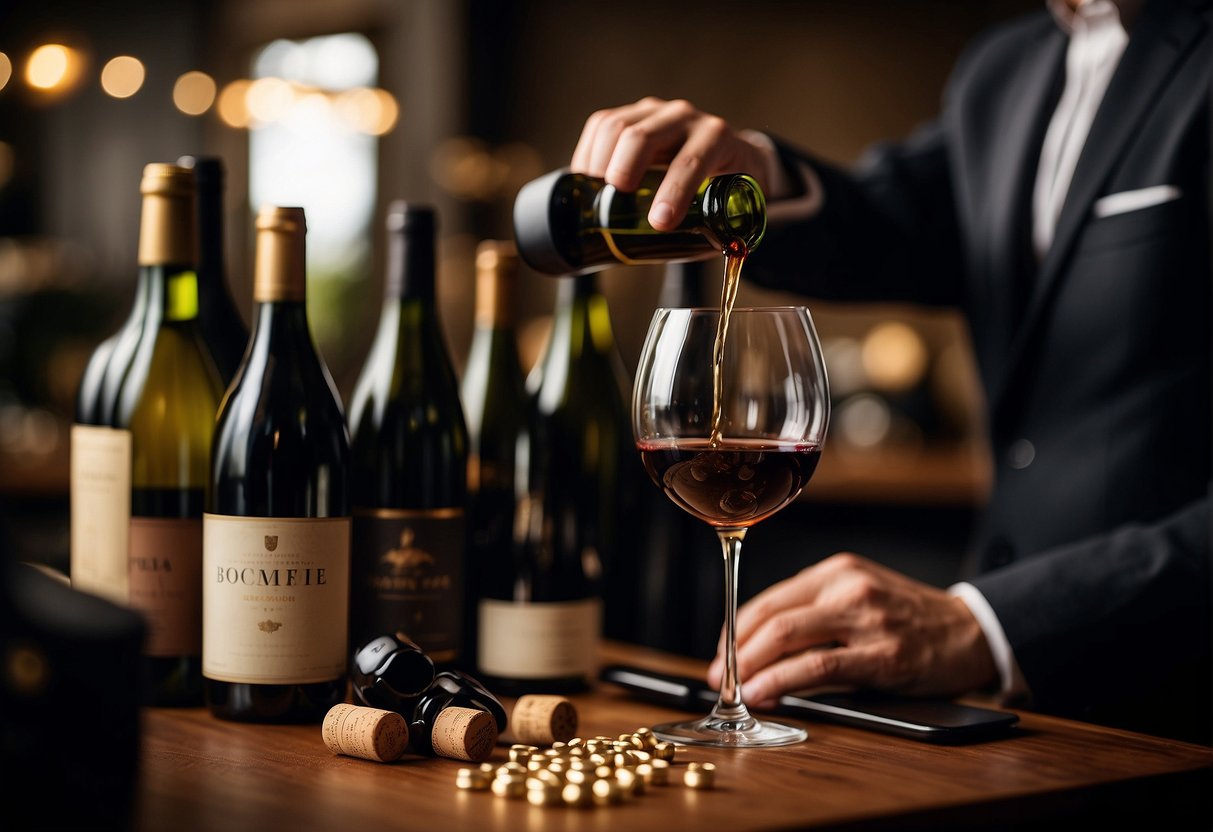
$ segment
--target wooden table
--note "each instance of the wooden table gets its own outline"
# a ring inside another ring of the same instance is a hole
[[[976,745],[939,746],[838,726],[805,722],[810,738],[797,746],[753,750],[679,749],[670,786],[655,788],[623,805],[596,808],[541,807],[454,787],[458,760],[410,757],[388,765],[334,755],[323,745],[319,726],[250,725],[220,721],[201,709],[146,711],[135,827],[139,832],[333,830],[344,832],[396,829],[475,830],[630,830],[951,829],[1042,829],[1061,819],[1074,829],[1091,829],[1090,821],[1116,821],[1116,828],[1209,829],[1213,749],[1023,712],[1014,736]],[[579,736],[616,735],[678,716],[676,711],[635,701],[610,685],[573,698],[580,716]],[[641,649],[607,643],[601,658],[683,673],[702,673],[702,663]],[[716,789],[695,792],[680,783],[684,763],[697,760],[716,763]],[[501,743],[491,759],[505,761],[508,747]]]

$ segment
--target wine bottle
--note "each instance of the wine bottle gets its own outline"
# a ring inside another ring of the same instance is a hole
[[[178,165],[152,164],[145,167],[142,188],[145,199],[153,204],[156,222],[144,225],[140,240],[140,261],[158,264],[150,270],[144,326],[118,394],[113,424],[131,436],[128,594],[130,605],[144,616],[149,630],[144,647],[144,703],[151,705],[201,706],[204,700],[201,670],[202,512],[209,471],[212,431],[223,388],[209,350],[198,329],[198,288],[196,272],[195,180],[191,171]]]
[[[759,245],[766,228],[765,197],[755,179],[743,173],[722,174],[703,181],[682,222],[676,229],[660,232],[648,224],[647,214],[665,171],[656,167],[646,172],[637,191],[623,192],[603,180],[558,169],[525,184],[517,194],[513,216],[516,241],[521,257],[536,271],[557,276],[588,272],[620,264],[663,263],[704,258],[734,250],[746,253]]]
[[[232,720],[270,722],[320,722],[331,707],[347,695],[350,518],[349,513],[349,442],[340,397],[309,330],[305,299],[305,216],[302,208],[266,206],[258,214],[253,292],[254,321],[248,349],[219,409],[212,452],[211,477],[204,523],[203,664],[208,705],[213,715]]]
[[[221,158],[210,156],[182,156],[177,163],[194,171],[197,193],[198,243],[198,326],[214,360],[225,388],[231,381],[239,365],[248,342],[248,329],[231,295],[224,241],[224,195],[225,169]]]
[[[138,277],[130,311],[120,328],[95,348],[87,363],[77,391],[74,418],[70,434],[69,491],[70,560],[69,573],[73,587],[125,606],[129,601],[129,526],[131,491],[131,436],[128,430],[114,428],[113,421],[121,385],[143,331],[148,305],[148,294],[159,273],[175,265],[163,262],[166,251],[150,241],[159,238],[165,204],[158,194],[144,191],[142,197]],[[141,191],[151,183],[146,178],[141,185]],[[141,240],[149,240],[146,249]]]
[[[384,296],[378,329],[353,389],[349,412],[353,467],[353,567],[351,645],[395,632],[420,646],[440,668],[457,666],[464,655],[465,599],[467,436],[457,378],[449,356],[435,301],[436,213],[432,207],[394,200],[387,215],[388,252]]]
[[[480,669],[484,683],[506,695],[572,692],[586,688],[595,669],[597,648],[603,632],[603,596],[607,568],[616,568],[616,543],[620,522],[621,463],[626,443],[625,375],[612,332],[608,308],[593,274],[563,279],[559,286],[552,330],[544,355],[527,378],[531,424],[519,484],[515,550],[509,572],[491,573],[495,580],[484,588],[480,604]]]
[[[529,425],[527,392],[514,329],[518,259],[512,242],[485,239],[478,248],[474,330],[461,390],[469,437],[468,477],[470,508],[470,576],[475,582],[473,594],[476,610],[472,620],[475,654],[479,655],[479,603],[488,587],[509,585],[513,575],[513,530],[516,506],[515,483],[519,445],[526,442]],[[473,656],[470,663],[479,668],[479,659]]]
[[[637,641],[653,647],[686,655],[697,654],[698,635],[719,628],[719,612],[715,597],[719,575],[702,567],[705,553],[718,549],[719,543],[713,530],[670,500],[643,500],[637,508],[637,522],[628,526],[643,527],[634,546],[636,570],[634,623]],[[721,265],[717,259],[669,263],[664,270],[656,306],[663,308],[701,308],[713,306],[718,299],[711,297],[709,280],[720,273]],[[639,473],[644,489],[651,489],[652,483],[641,464]],[[711,385],[711,367],[706,362],[702,368],[704,385]]]

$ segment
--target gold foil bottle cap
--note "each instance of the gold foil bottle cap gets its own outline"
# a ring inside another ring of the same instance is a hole
[[[515,244],[507,240],[483,240],[478,244],[476,262],[475,325],[482,328],[511,328],[516,320],[514,312],[518,256]]]
[[[322,734],[325,744],[333,753],[381,762],[390,762],[402,756],[408,744],[408,727],[403,717],[397,712],[348,704],[339,704],[332,707],[326,715],[322,725]]]
[[[474,762],[482,762],[490,756],[497,740],[498,730],[494,717],[485,711],[459,707],[447,707],[437,715],[431,734],[432,751],[439,756]]]
[[[256,252],[254,274],[254,301],[261,302],[288,301],[303,301],[306,296],[306,222],[303,208],[267,205],[261,208],[255,221],[256,237]]]
[[[190,169],[177,165],[165,163],[151,163],[144,167],[140,188],[142,203],[138,256],[139,266],[171,265],[180,266],[192,266],[197,260],[195,191],[196,187],[194,175]]]
[[[550,745],[554,742],[566,742],[575,736],[578,723],[577,712],[571,701],[561,696],[551,695],[527,694],[517,700],[510,718],[510,726],[518,742],[536,745]]]

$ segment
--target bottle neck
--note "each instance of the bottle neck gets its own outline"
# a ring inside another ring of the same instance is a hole
[[[436,248],[433,233],[418,233],[405,230],[389,232],[385,287],[385,301],[417,300],[432,303],[435,297]]]
[[[574,355],[593,353],[606,354],[611,352],[615,346],[608,305],[599,288],[597,275],[590,273],[563,279],[558,289],[553,325],[553,343],[566,343]]]
[[[503,273],[492,270],[480,271],[477,276],[474,325],[477,330],[513,330],[516,321],[514,281]]]
[[[145,276],[141,278],[146,286],[146,318],[150,325],[158,325],[162,322],[191,322],[197,318],[199,306],[199,281],[196,273],[190,266],[164,265],[149,265],[141,268]]]
[[[198,229],[199,241],[198,268],[201,291],[215,293],[226,292],[222,277],[225,271],[222,190],[221,182],[217,180],[200,187],[198,194]]]

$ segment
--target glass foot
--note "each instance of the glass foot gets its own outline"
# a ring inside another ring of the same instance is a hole
[[[748,715],[742,719],[734,720],[713,716],[693,721],[661,724],[652,728],[654,735],[659,739],[683,744],[722,747],[768,747],[794,744],[807,740],[807,731],[777,722],[760,720]]]

